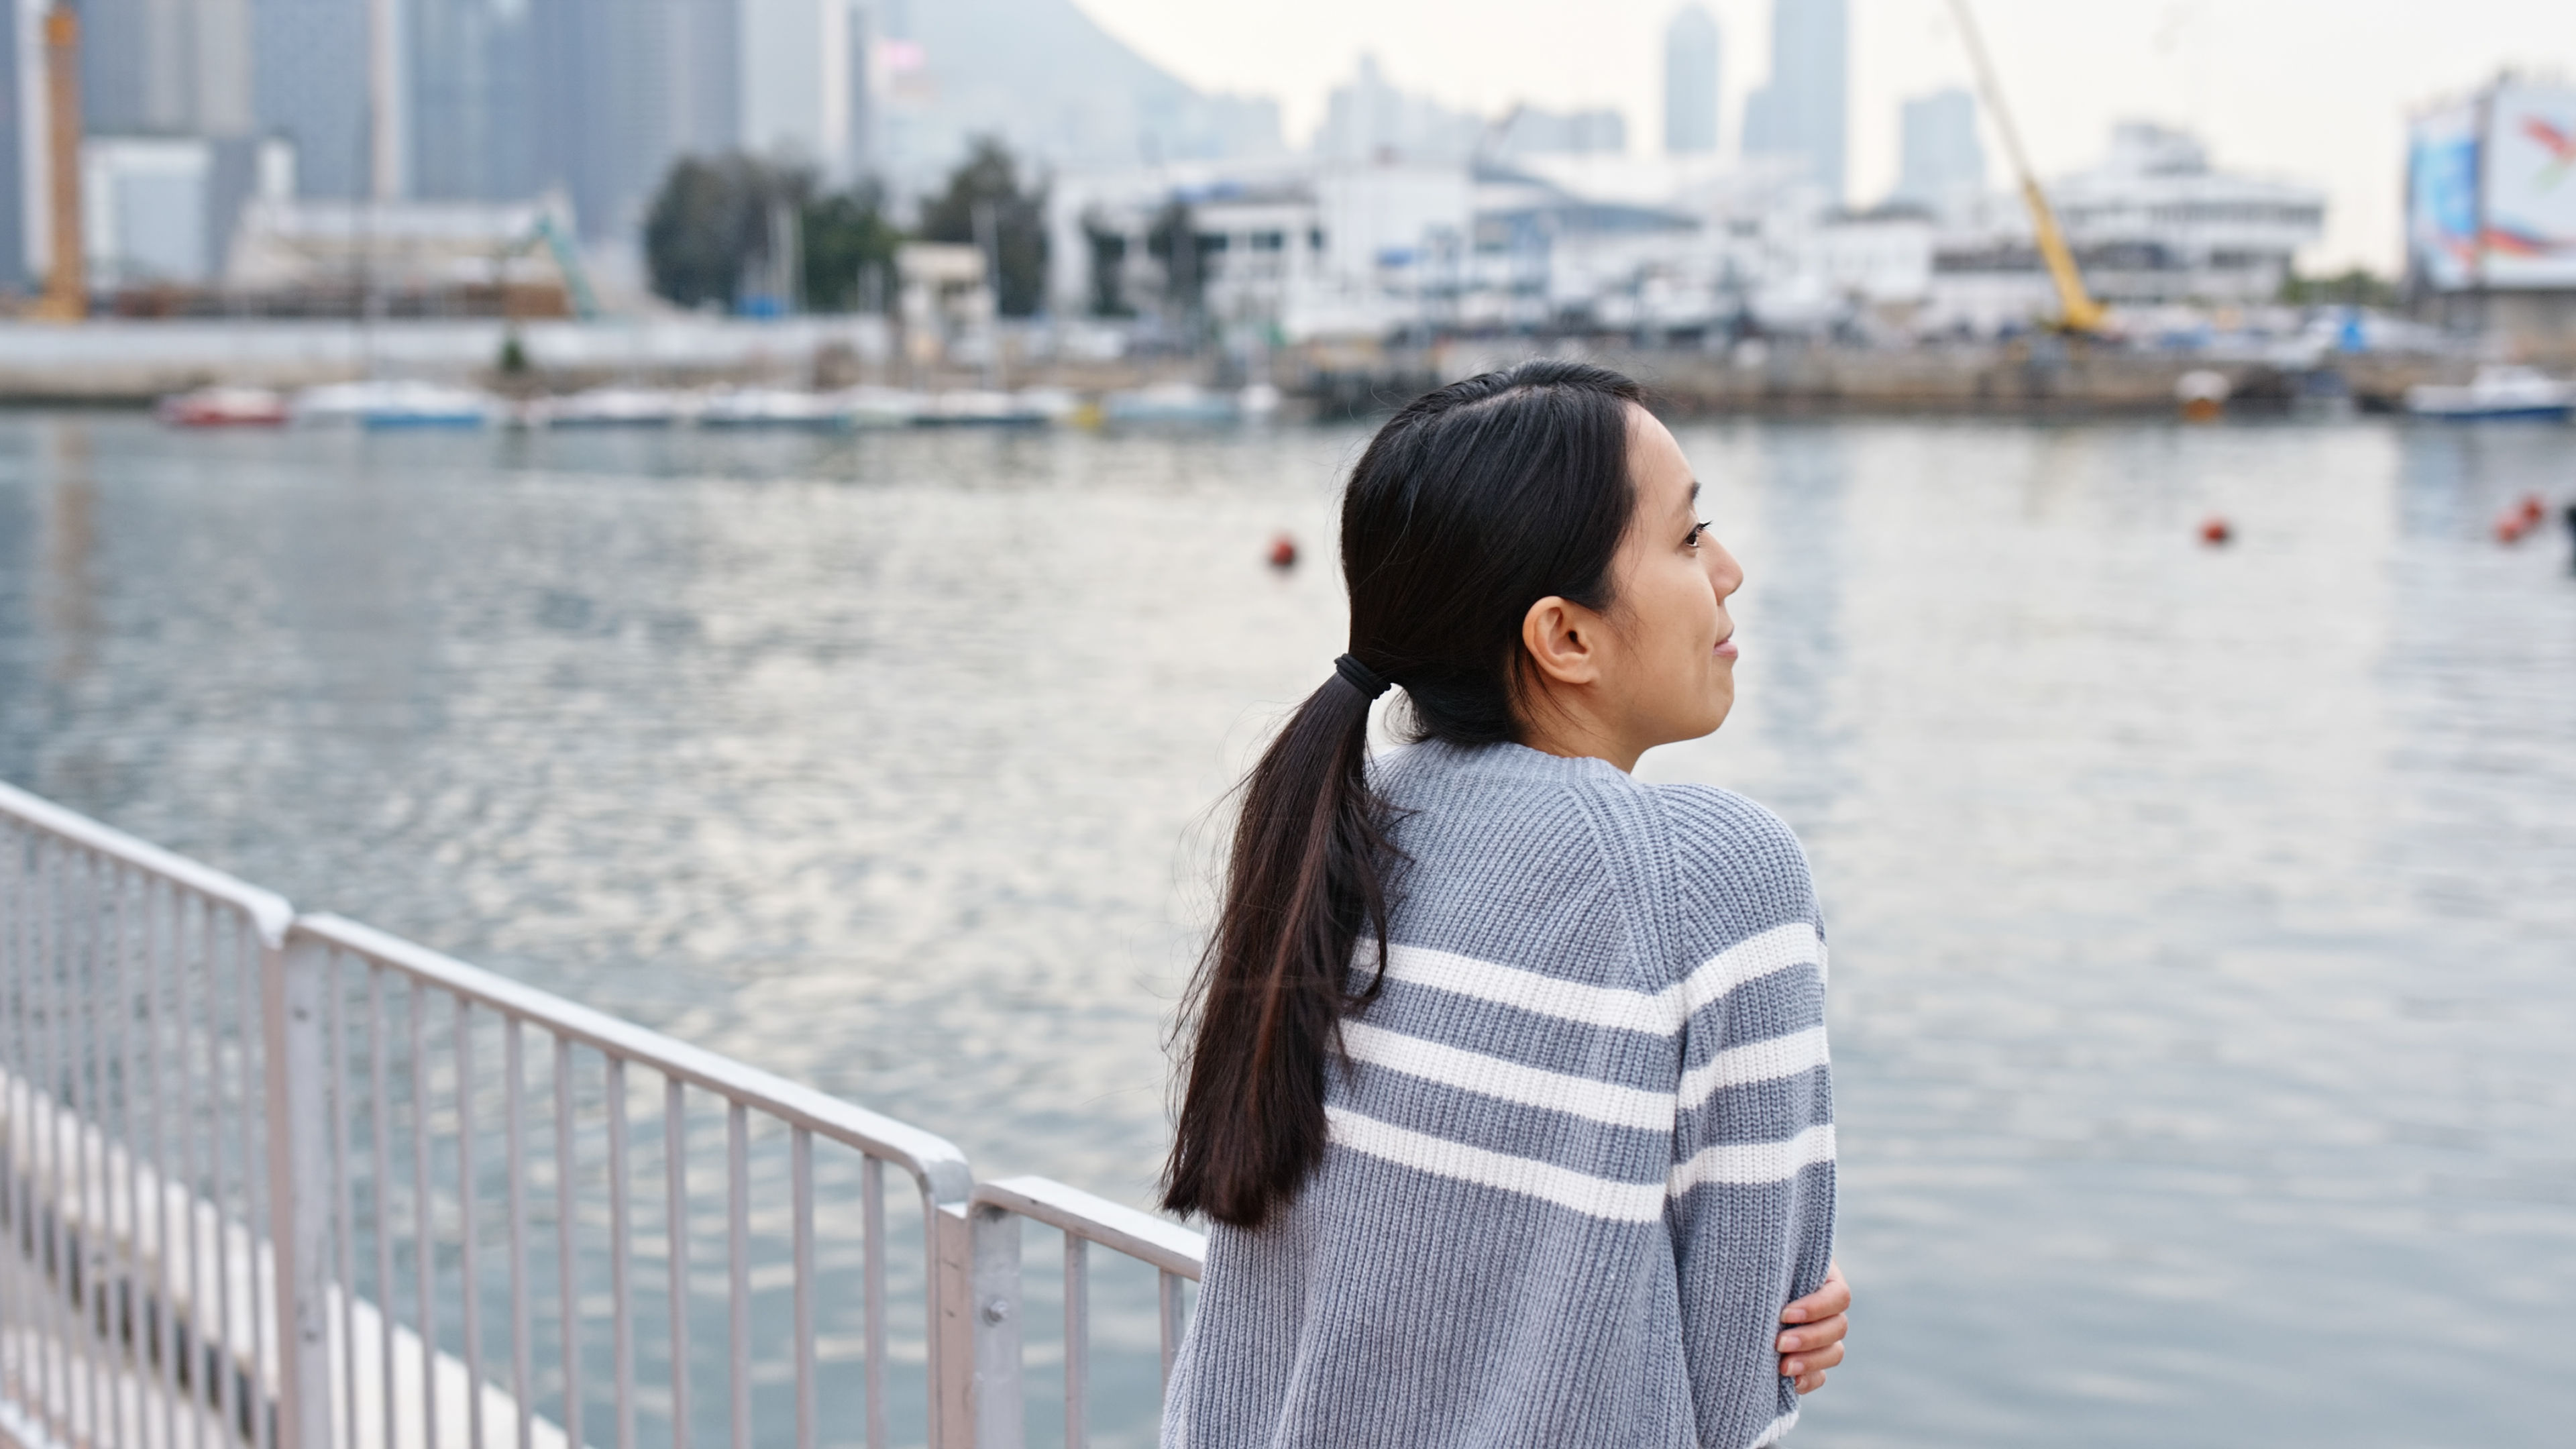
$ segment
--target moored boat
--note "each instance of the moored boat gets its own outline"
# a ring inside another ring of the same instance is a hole
[[[2576,384],[2555,379],[2534,369],[2517,365],[2483,365],[2467,385],[2420,384],[2406,390],[2406,410],[2417,416],[2450,421],[2525,419],[2565,421],[2576,414]]]
[[[697,399],[691,394],[663,389],[607,387],[561,396],[535,399],[520,414],[528,426],[562,428],[667,427],[696,415]]]
[[[768,388],[741,388],[719,393],[708,399],[698,414],[699,425],[712,428],[768,428],[835,429],[849,426],[849,409],[838,395],[796,390]]]
[[[271,389],[228,386],[208,386],[165,398],[156,406],[156,416],[167,426],[197,428],[252,426],[280,426],[290,421],[290,409],[285,396]]]
[[[320,386],[298,393],[292,409],[297,421],[319,423],[353,423],[371,430],[412,429],[472,429],[490,424],[500,407],[497,399],[480,391],[417,380],[377,380]]]

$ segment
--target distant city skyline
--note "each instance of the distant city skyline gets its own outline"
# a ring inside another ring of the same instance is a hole
[[[2039,169],[2060,175],[2098,162],[2116,121],[2143,116],[2197,130],[2224,166],[2315,181],[2331,195],[2327,234],[2309,265],[2397,270],[2405,112],[2417,103],[2472,87],[2502,65],[2576,72],[2576,28],[2566,25],[2564,0],[2161,0],[2125,5],[2038,0],[1976,0],[1976,10]],[[1614,105],[1628,116],[1632,142],[1650,150],[1660,134],[1664,32],[1678,0],[1595,0],[1580,11],[1540,0],[1307,0],[1292,28],[1262,9],[1192,0],[1076,0],[1112,33],[1198,88],[1274,97],[1289,145],[1303,147],[1361,51],[1373,51],[1393,85],[1484,116],[1522,102],[1564,111]],[[1888,194],[1898,179],[1900,102],[1972,79],[1943,0],[1852,0],[1849,196],[1863,204]],[[1723,33],[1723,151],[1735,149],[1743,96],[1767,79],[1770,0],[1706,0]]]

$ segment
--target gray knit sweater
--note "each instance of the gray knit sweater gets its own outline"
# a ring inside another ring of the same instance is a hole
[[[1557,758],[1512,745],[1469,750],[1428,743],[1383,757],[1375,772],[1407,857],[1383,995],[1345,1022],[1344,1063],[1329,1074],[1331,1146],[1294,1204],[1257,1232],[1213,1226],[1199,1307],[1172,1378],[1161,1440],[1166,1449],[1569,1449],[1744,1449],[1773,1442],[1795,1422],[1797,1400],[1772,1347],[1785,1303],[1820,1288],[1832,1254],[1835,1149],[1823,1021],[1824,943],[1804,855],[1787,826],[1763,808],[1716,788],[1641,784],[1602,760]]]

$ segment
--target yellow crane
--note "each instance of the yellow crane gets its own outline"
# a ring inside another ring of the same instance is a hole
[[[2025,204],[2031,215],[2038,247],[2058,295],[2061,314],[2055,325],[2066,332],[2090,335],[2102,332],[2106,311],[2089,293],[2053,212],[2030,166],[1967,0],[1950,0],[1978,77],[1979,89],[2011,156]]]
[[[79,92],[79,24],[71,6],[57,3],[46,12],[43,29],[46,57],[51,262],[46,289],[29,315],[41,320],[77,322],[88,316],[88,296],[81,188],[81,104]]]

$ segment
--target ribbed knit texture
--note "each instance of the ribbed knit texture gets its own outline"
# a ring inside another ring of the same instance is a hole
[[[1603,761],[1561,759],[1512,745],[1469,750],[1428,743],[1388,755],[1374,768],[1379,791],[1401,813],[1393,836],[1406,855],[1384,994],[1346,1022],[1345,1061],[1329,1073],[1332,1139],[1322,1167],[1289,1208],[1255,1233],[1213,1224],[1199,1305],[1171,1384],[1161,1439],[1166,1449],[1572,1449],[1746,1449],[1774,1441],[1795,1422],[1797,1398],[1772,1349],[1784,1305],[1821,1287],[1832,1254],[1835,1172],[1823,1011],[1825,945],[1803,852],[1776,815],[1712,787],[1644,785]]]

